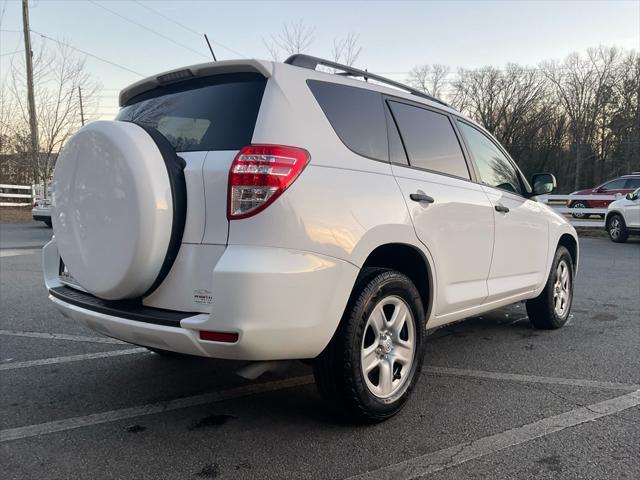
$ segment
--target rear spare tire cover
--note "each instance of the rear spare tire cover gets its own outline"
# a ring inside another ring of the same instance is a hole
[[[97,121],[84,126],[68,141],[57,160],[53,181],[53,228],[59,252],[70,273],[85,290],[101,298],[111,300],[140,297],[156,284],[170,249],[174,224],[174,199],[169,170],[159,146],[145,129],[133,123],[116,121]]]

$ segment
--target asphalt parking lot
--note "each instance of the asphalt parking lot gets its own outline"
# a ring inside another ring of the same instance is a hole
[[[211,478],[437,478],[640,478],[640,240],[617,245],[604,238],[581,238],[581,263],[570,322],[559,331],[537,331],[530,328],[522,304],[435,331],[429,336],[425,371],[411,401],[397,417],[376,426],[355,426],[337,420],[326,411],[316,392],[308,366],[297,365],[283,378],[267,376],[251,383],[235,375],[239,362],[179,358],[169,359],[105,338],[63,317],[50,305],[42,280],[39,249],[52,232],[41,224],[0,225],[0,443],[3,479]]]

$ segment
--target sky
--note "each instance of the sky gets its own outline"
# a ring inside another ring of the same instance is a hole
[[[146,76],[177,67],[208,61],[211,56],[201,33],[207,33],[219,60],[246,57],[271,59],[264,43],[288,22],[301,22],[314,29],[314,41],[307,53],[330,58],[333,40],[353,32],[358,35],[362,52],[355,65],[402,81],[413,66],[424,63],[449,65],[454,70],[458,67],[474,68],[488,65],[501,66],[510,61],[530,66],[549,59],[560,60],[569,53],[600,45],[640,49],[640,0],[508,1],[360,1],[352,2],[330,1],[228,1],[224,2],[163,0],[159,1],[109,0],[30,0],[30,21],[32,30],[119,65],[123,68],[87,56],[86,68],[102,85],[97,113],[102,118],[112,117],[117,110],[117,93],[123,87],[141,78],[130,70]],[[24,61],[22,33],[21,2],[17,0],[0,0],[0,11],[4,10],[0,26],[0,78],[4,77],[11,61]],[[34,49],[56,46],[53,42],[32,33]]]

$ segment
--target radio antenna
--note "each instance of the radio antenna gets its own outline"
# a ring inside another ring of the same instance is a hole
[[[217,61],[216,57],[209,40],[206,34],[204,34],[204,38],[205,38],[207,44],[213,58],[214,62],[218,62]]]

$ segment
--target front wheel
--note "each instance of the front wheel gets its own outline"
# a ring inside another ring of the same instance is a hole
[[[572,258],[566,247],[558,246],[546,285],[538,297],[527,301],[526,307],[530,322],[536,329],[556,329],[562,327],[567,321],[573,300],[574,267]]]
[[[611,240],[617,243],[624,243],[628,238],[628,231],[626,225],[622,216],[616,213],[611,215],[607,220],[606,228]]]
[[[420,296],[412,281],[404,274],[391,270],[375,270],[371,272],[363,272],[355,287],[338,329],[330,343],[314,362],[314,373],[320,394],[341,412],[347,414],[352,420],[374,422],[382,421],[396,414],[403,407],[420,375],[424,354],[424,342],[426,335],[424,310]]]
[[[576,201],[570,205],[570,208],[574,208],[587,209],[588,207],[585,202],[581,201]],[[589,214],[585,213],[581,213],[573,212],[572,216],[577,219],[588,218]]]

